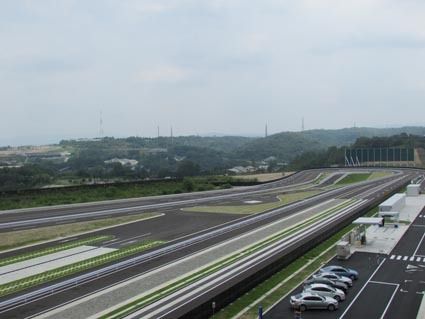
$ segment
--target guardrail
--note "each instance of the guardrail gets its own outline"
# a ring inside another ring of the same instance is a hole
[[[85,283],[89,281],[133,266],[150,260],[188,247],[213,238],[258,222],[269,218],[279,214],[283,211],[294,208],[315,200],[321,197],[337,194],[356,187],[376,182],[377,181],[370,181],[347,186],[342,188],[331,190],[300,202],[292,204],[258,215],[252,217],[234,224],[228,225],[201,235],[152,251],[114,264],[70,279],[17,296],[4,301],[0,302],[0,313],[9,309],[55,293],[77,285]],[[383,180],[390,179],[390,176],[382,179]]]

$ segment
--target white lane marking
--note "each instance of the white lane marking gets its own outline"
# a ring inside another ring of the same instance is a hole
[[[401,260],[402,256],[400,255],[398,255],[396,259],[397,260]]]
[[[395,257],[395,255],[392,255],[390,258],[390,260],[393,260]]]
[[[421,261],[421,258],[419,257],[417,257],[416,261],[419,262]]]
[[[416,248],[416,249],[413,254],[415,256],[417,255],[417,251],[418,251],[421,245],[423,240],[424,240],[425,236],[425,233],[424,233]]]
[[[403,259],[403,261],[406,261],[408,258],[408,256],[404,256]]]
[[[409,261],[413,261],[415,257],[413,256],[409,258]]]
[[[386,282],[378,281],[371,281],[373,280],[369,281],[369,283],[379,284],[386,285],[398,286],[400,284]]]
[[[385,262],[386,258],[384,258],[375,270],[371,275],[367,281],[363,286],[358,293],[351,302],[343,313],[339,319],[341,319],[344,317],[351,307],[355,302],[363,291],[367,285],[378,271],[383,264]]]
[[[391,304],[394,297],[398,290],[399,286],[400,285],[397,285],[388,303],[387,304],[387,305],[381,317],[379,318],[382,319],[383,319]]]

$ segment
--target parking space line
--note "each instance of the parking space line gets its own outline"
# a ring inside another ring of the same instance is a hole
[[[345,316],[348,311],[358,298],[363,291],[367,285],[378,271],[383,264],[386,260],[386,258],[384,258],[366,282],[354,298],[345,310],[339,319],[341,319]]]
[[[419,249],[421,245],[423,240],[424,240],[425,234],[425,233],[424,233],[416,248],[415,253],[414,251],[413,255],[416,256],[416,254]]]
[[[398,284],[397,284],[395,289],[388,303],[387,304],[387,305],[381,317],[379,318],[382,319],[383,319],[391,304],[393,299],[394,299],[395,295],[396,294],[398,290],[400,285]]]

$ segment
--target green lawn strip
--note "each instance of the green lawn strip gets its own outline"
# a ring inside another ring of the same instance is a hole
[[[83,239],[79,240],[72,241],[62,244],[49,247],[36,251],[32,251],[24,254],[8,257],[9,258],[0,259],[0,267],[11,264],[24,261],[30,259],[43,256],[62,251],[74,248],[85,245],[90,245],[112,239],[114,236],[103,235],[101,236],[96,236]]]
[[[0,286],[0,297],[26,289],[31,287],[67,276],[92,268],[129,256],[151,248],[165,242],[162,241],[150,241],[146,242],[143,242],[122,248],[118,250],[94,257],[78,262],[47,271],[39,274],[34,275],[1,285]]]
[[[321,191],[308,191],[304,192],[299,192],[295,193],[283,194],[277,196],[279,200],[278,202],[265,203],[257,204],[235,205],[213,206],[199,206],[184,208],[181,210],[192,212],[218,213],[241,214],[252,214],[259,213],[286,205],[290,203],[310,197],[318,194]]]
[[[391,175],[391,173],[386,171],[374,171],[376,172],[372,172],[368,179],[368,180],[372,180],[385,177]]]
[[[336,183],[336,185],[345,185],[349,184],[356,183],[368,180],[371,175],[371,173],[354,173],[348,175]]]
[[[299,224],[293,226],[277,234],[272,236],[261,242],[253,245],[233,255],[229,256],[214,264],[204,268],[171,284],[148,295],[142,297],[107,314],[100,318],[119,318],[146,306],[151,303],[164,297],[194,282],[230,265],[235,262],[250,255],[279,240],[286,236],[288,236],[303,228],[312,224],[316,221],[335,213],[343,208],[348,206],[356,200],[347,200],[347,201],[335,207],[329,209]]]
[[[355,227],[354,225],[349,225],[328,239],[297,259],[289,265],[232,303],[215,315],[216,319],[228,319],[240,314],[240,312],[249,307],[250,309],[238,318],[249,319],[258,318],[258,306],[261,305],[263,309],[267,309],[295,288],[304,281],[315,271],[332,258],[336,254],[332,248],[341,238]],[[377,211],[377,207],[368,212],[365,216],[373,216]],[[261,299],[256,305],[252,304]]]
[[[328,176],[329,176],[329,173],[320,173],[318,177],[313,181],[314,184],[318,184],[324,179]]]
[[[5,232],[0,233],[0,251],[24,246],[57,239],[111,227],[117,226],[122,224],[140,221],[150,218],[161,216],[163,215],[159,213],[140,213],[140,214],[124,216],[104,218],[94,220],[77,222],[73,223],[58,225],[39,227],[31,229],[18,230]]]

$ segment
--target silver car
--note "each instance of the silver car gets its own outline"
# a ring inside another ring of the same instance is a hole
[[[304,287],[304,292],[308,292],[316,294],[321,296],[333,298],[339,302],[345,300],[345,294],[342,290],[334,288],[330,286],[325,284],[321,284],[317,283],[318,284],[312,284]]]
[[[346,284],[350,287],[352,287],[353,283],[353,282],[350,278],[338,275],[338,274],[327,272],[320,272],[314,275],[313,274],[313,278],[326,278],[334,281],[341,282]]]
[[[290,297],[290,301],[291,307],[295,309],[298,309],[303,312],[309,309],[326,309],[330,311],[334,311],[334,310],[338,309],[338,302],[334,299],[329,297],[321,296],[307,292],[304,292]]]

